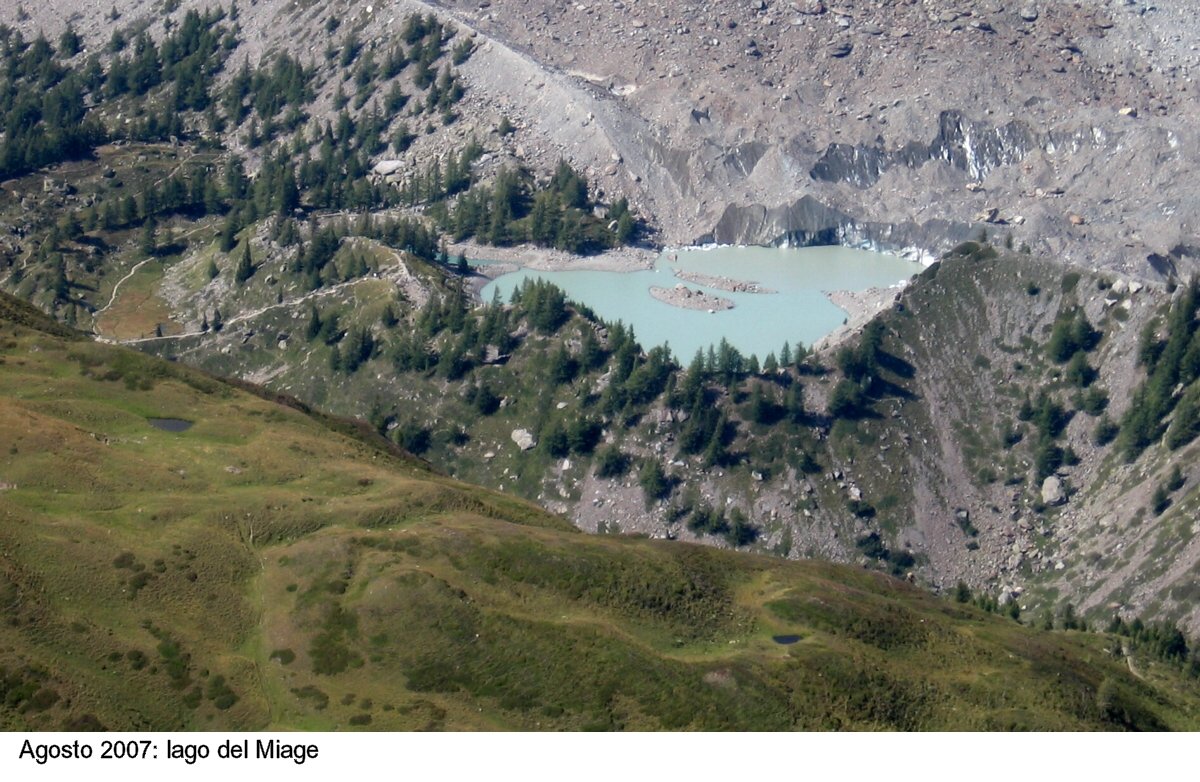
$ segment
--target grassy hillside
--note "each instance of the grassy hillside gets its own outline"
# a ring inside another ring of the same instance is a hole
[[[0,564],[0,723],[7,729],[99,728],[128,729],[290,728],[453,729],[1195,728],[1200,721],[1200,690],[1170,666],[1125,658],[1116,639],[1100,635],[1042,632],[932,596],[883,575],[826,564],[792,563],[675,543],[584,535],[530,505],[444,478],[372,439],[203,375],[126,350],[74,339],[5,298],[0,336]],[[163,417],[192,423],[184,432],[165,431],[150,424]]]
[[[586,176],[553,159],[519,100],[491,103],[500,85],[485,75],[503,47],[436,16],[403,14],[386,35],[377,14],[342,14],[328,4],[194,10],[186,3],[144,29],[134,9],[80,26],[80,39],[42,40],[32,24],[0,25],[0,66],[13,82],[1,98],[0,180],[0,286],[69,325],[225,376],[253,381],[339,415],[356,417],[446,473],[538,502],[589,531],[673,537],[782,555],[867,563],[947,592],[962,580],[987,601],[1017,600],[1028,614],[1178,621],[1192,634],[1200,628],[1200,549],[1192,525],[1200,495],[1200,370],[1200,319],[1163,288],[1000,248],[1056,229],[1033,221],[987,242],[966,242],[917,279],[862,336],[811,357],[790,346],[757,358],[718,348],[702,362],[679,367],[544,291],[515,305],[485,306],[460,293],[476,284],[442,252],[450,240],[499,245],[528,243],[587,253],[649,237],[629,208],[632,180],[606,144]],[[125,359],[96,377],[142,372]],[[538,446],[522,450],[512,437],[527,430]],[[363,428],[323,419],[357,438]]]

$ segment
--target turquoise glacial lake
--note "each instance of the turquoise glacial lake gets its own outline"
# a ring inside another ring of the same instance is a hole
[[[922,265],[896,256],[844,247],[774,248],[728,246],[669,250],[659,256],[654,269],[631,272],[572,270],[548,272],[524,268],[491,281],[482,290],[483,301],[490,301],[497,290],[504,301],[527,279],[544,279],[562,288],[571,300],[585,304],[610,323],[619,320],[631,325],[644,348],[666,344],[685,365],[697,351],[726,339],[745,355],[756,354],[761,358],[773,351],[778,353],[783,343],[810,345],[835,330],[846,319],[846,313],[828,300],[823,292],[895,286],[921,271]],[[734,301],[734,309],[712,312],[673,307],[650,296],[650,287],[672,288],[679,283]],[[675,278],[673,269],[755,283],[775,293],[730,292]]]

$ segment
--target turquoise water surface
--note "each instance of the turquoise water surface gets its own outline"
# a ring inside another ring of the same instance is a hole
[[[652,270],[625,273],[584,270],[544,272],[524,268],[496,279],[482,289],[483,300],[489,302],[497,289],[505,301],[525,279],[542,279],[556,284],[573,300],[586,305],[607,321],[630,323],[644,348],[666,344],[685,364],[697,350],[726,339],[746,355],[756,354],[761,358],[780,349],[784,341],[809,345],[838,328],[847,314],[824,297],[823,291],[855,290],[896,285],[922,270],[920,264],[890,255],[841,247],[784,248],[738,247],[712,247],[665,251]],[[653,286],[668,288],[680,283],[735,301],[736,308],[713,313],[677,308],[652,298],[648,290]],[[673,268],[757,283],[777,293],[733,293],[678,279],[672,273]]]

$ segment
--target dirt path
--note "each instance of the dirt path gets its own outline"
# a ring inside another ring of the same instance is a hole
[[[93,314],[94,319],[112,307],[115,302],[120,289],[121,285],[133,277],[143,265],[157,259],[151,257],[138,262],[130,271],[115,284],[111,294],[109,302]],[[178,239],[184,239],[200,231],[205,230],[205,226],[200,226],[179,235]]]
[[[1125,656],[1128,667],[1132,675],[1141,680],[1145,678],[1136,668],[1131,654],[1130,653],[1128,646],[1123,644],[1122,647],[1122,652]]]
[[[362,282],[381,279],[390,281],[400,287],[413,302],[415,307],[423,306],[428,294],[399,255],[393,251],[396,261],[395,266],[380,271],[377,275],[358,278],[316,290],[295,298],[272,304],[247,312],[240,313],[231,317],[224,322],[224,329],[251,320],[273,310],[294,307],[311,300],[331,295]],[[120,340],[103,340],[109,342],[131,345],[199,336],[208,333],[200,329],[169,335]],[[97,316],[104,312],[116,300],[117,288],[126,280],[133,276],[141,265],[153,259],[147,259],[134,267],[134,269],[117,283],[109,304],[97,312]]]
[[[157,187],[183,169],[183,167],[193,160],[197,155],[194,153],[189,153],[186,157],[178,161],[175,167],[167,174],[156,181],[153,186]]]
[[[32,247],[20,261],[20,266],[18,267],[14,262],[13,266],[5,276],[2,282],[6,285],[9,284],[14,274],[18,268],[23,271],[27,268],[29,258],[32,256],[33,252]]]
[[[147,258],[134,265],[134,267],[122,278],[115,284],[108,303],[94,313],[93,318],[96,318],[112,307],[116,300],[121,285],[133,277],[141,267],[155,259],[151,258]]]
[[[224,329],[258,317],[272,310],[297,306],[314,299],[331,295],[360,283],[378,279],[386,279],[386,274],[377,277],[369,276],[347,281],[333,286],[319,289],[296,298],[283,301],[233,316],[224,322]],[[121,344],[137,344],[199,336],[209,332],[197,330],[173,335],[122,340],[117,341]],[[402,271],[397,270],[399,278],[410,277],[406,268],[401,265]]]
[[[239,314],[228,319],[224,324],[224,328],[258,317],[272,310],[296,306],[310,300],[335,293],[347,287],[352,286],[371,278],[362,278],[337,284],[334,286],[313,291],[297,298],[275,303],[249,312]],[[121,344],[135,344],[178,339],[206,334],[202,329],[173,335],[122,340],[117,341]]]

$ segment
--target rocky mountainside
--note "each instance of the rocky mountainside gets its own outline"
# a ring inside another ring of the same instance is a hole
[[[1190,76],[1198,64],[1196,16],[1184,0],[1158,2],[1023,0],[1019,2],[782,2],[580,2],[563,6],[537,1],[372,4],[261,1],[240,10],[244,37],[235,56],[252,60],[281,49],[317,61],[329,38],[327,20],[345,20],[367,42],[385,43],[409,11],[432,9],[476,37],[478,51],[462,69],[471,123],[485,127],[508,115],[520,129],[515,157],[546,171],[562,156],[585,168],[602,192],[625,195],[656,224],[664,242],[844,242],[935,254],[950,248],[981,222],[1000,223],[1040,253],[1086,266],[1099,265],[1141,277],[1160,276],[1175,263],[1190,267],[1196,241],[1196,189],[1188,172],[1195,168],[1197,98]],[[6,14],[22,30],[54,35],[70,20],[94,47],[107,37],[110,10],[49,2]],[[117,2],[124,19],[149,18],[153,29],[170,17],[159,6]],[[176,18],[190,4],[171,3]]]
[[[1194,262],[1196,102],[1190,90],[1196,20],[1185,3],[591,3],[259,3],[202,15],[200,3],[12,6],[3,49],[12,76],[37,97],[6,115],[0,279],[6,289],[101,337],[255,382],[366,421],[455,475],[531,498],[593,532],[632,532],[869,564],[944,591],[963,586],[1037,614],[1171,618],[1196,628],[1193,439],[1172,440],[1192,406],[1194,310],[1176,318]],[[811,356],[717,356],[693,373],[540,289],[513,306],[473,308],[470,277],[446,262],[445,237],[508,246],[528,242],[592,251],[632,242],[850,243],[944,259],[895,299],[863,336]],[[85,154],[45,157],[35,125],[77,113],[97,122]],[[168,78],[156,81],[138,68],[148,60]]]
[[[449,310],[427,341],[437,358],[415,367],[388,346],[353,373],[328,369],[332,348],[303,333],[313,307],[352,330],[377,323],[395,277],[415,280],[414,299],[427,301],[414,321],[416,334],[428,334],[431,304],[457,283],[410,261],[381,267],[384,278],[351,283],[315,299],[277,306],[216,333],[142,342],[140,347],[218,372],[248,377],[366,420],[459,477],[524,495],[592,532],[642,534],[752,548],[792,558],[817,557],[881,567],[946,592],[960,582],[1039,617],[1059,615],[1069,603],[1094,618],[1168,616],[1196,626],[1194,567],[1198,556],[1190,520],[1200,493],[1196,443],[1184,436],[1174,444],[1169,416],[1143,449],[1132,452],[1118,436],[1149,380],[1143,346],[1168,337],[1167,323],[1186,286],[1171,293],[1127,278],[1060,267],[1026,255],[968,242],[922,275],[873,322],[880,340],[874,373],[861,375],[840,345],[780,367],[742,358],[727,377],[722,353],[711,368],[669,369],[642,357],[622,371],[623,344],[608,326],[568,312],[549,328],[537,325],[535,304],[482,308],[455,325]],[[452,358],[474,334],[489,334],[502,316],[510,344],[501,361],[493,338],[458,370]],[[1059,333],[1082,322],[1093,336],[1086,350],[1061,351]],[[725,423],[719,425],[691,402],[693,383]],[[838,400],[848,382],[867,391],[853,406]],[[387,329],[375,329],[383,345],[409,344]],[[1158,487],[1175,482],[1166,505],[1151,497]],[[751,526],[743,540],[730,531],[738,518]],[[1194,380],[1183,378],[1172,398],[1183,399]],[[187,279],[189,267],[183,264],[167,279]],[[864,337],[853,338],[850,353],[862,352]]]
[[[1079,2],[730,2],[573,3],[560,10],[540,2],[446,3],[455,15],[545,67],[580,93],[581,120],[567,107],[537,122],[548,138],[565,141],[558,125],[568,125],[575,144],[567,149],[613,177],[620,188],[636,186],[669,242],[864,242],[887,248],[947,249],[979,221],[1008,224],[1018,239],[1047,254],[1084,265],[1098,264],[1140,275],[1155,273],[1148,258],[1191,256],[1196,194],[1187,172],[1194,167],[1196,96],[1190,74],[1197,64],[1195,16],[1187,3]],[[620,164],[607,162],[592,137],[611,142]]]

